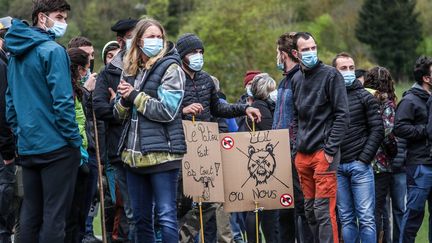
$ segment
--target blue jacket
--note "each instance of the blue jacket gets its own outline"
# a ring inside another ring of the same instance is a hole
[[[300,70],[299,64],[294,67],[288,73],[284,74],[285,78],[281,81],[278,87],[278,95],[274,115],[273,125],[273,129],[285,129],[290,128],[293,117],[293,99],[292,82],[292,78],[296,72]]]
[[[54,41],[53,35],[39,28],[29,26],[15,19],[5,37],[6,45],[11,55],[8,67],[8,88],[6,96],[7,109],[6,113],[7,119],[17,137],[18,151],[20,155],[33,155],[51,152],[68,145],[77,149],[82,143],[75,117],[75,111],[70,71],[69,67],[70,62],[65,49]]]
[[[228,131],[231,132],[237,132],[238,130],[238,126],[236,122],[235,118],[225,118],[226,123],[228,127]],[[219,101],[222,103],[228,104],[229,103],[225,100],[227,99],[219,98]]]

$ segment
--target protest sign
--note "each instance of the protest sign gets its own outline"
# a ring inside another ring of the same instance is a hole
[[[265,210],[287,208],[294,208],[294,202],[292,180],[291,160],[288,130],[273,130],[269,131],[261,131],[220,134],[223,172],[224,176],[225,203],[223,208],[228,212],[251,211],[255,210],[255,202]]]
[[[221,160],[221,155],[219,145],[218,123],[182,121],[187,145],[187,154],[183,157],[182,167],[183,189],[186,196],[193,197],[196,202],[200,196],[203,202],[224,202],[223,176]]]

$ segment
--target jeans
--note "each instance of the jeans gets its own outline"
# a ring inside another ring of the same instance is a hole
[[[133,238],[135,243],[143,243],[141,242],[151,243],[155,243],[154,218],[155,212],[158,217],[158,223],[161,228],[163,243],[178,243],[179,239],[178,232],[176,201],[177,185],[179,172],[178,168],[173,170],[143,175],[134,173],[130,171],[126,171],[128,186],[128,190],[130,197],[135,225],[134,237]]]
[[[43,243],[47,242],[54,243],[63,243],[65,235],[65,225],[66,218],[70,211],[74,192],[78,168],[80,162],[81,156],[79,148],[64,147],[46,154],[25,156],[21,157],[24,191],[24,195],[20,219],[20,238],[21,242]]]
[[[344,242],[348,243],[353,242],[376,242],[376,236],[374,212],[375,203],[374,176],[372,166],[359,161],[354,161],[352,162],[340,164],[337,172],[338,188],[337,206],[342,227],[342,235]]]
[[[432,165],[407,165],[406,169],[408,190],[407,205],[405,213],[402,222],[401,228],[400,243],[414,243],[416,235],[422,223],[424,215],[426,200],[430,206],[432,203],[432,195],[431,191],[432,183]]]
[[[400,230],[402,221],[406,208],[406,193],[407,191],[406,174],[404,171],[399,173],[392,173],[392,178],[390,192],[392,208],[393,222],[393,243],[399,242]]]
[[[116,163],[111,165],[114,171],[115,177],[115,182],[118,186],[121,196],[123,202],[124,212],[127,219],[127,222],[129,226],[128,233],[128,239],[131,240],[133,239],[133,232],[135,229],[135,224],[133,215],[133,211],[130,200],[130,194],[128,191],[127,176],[126,169],[123,164],[119,163]]]
[[[235,213],[231,213],[230,222],[231,230],[233,235],[233,239],[234,241],[238,241],[243,240],[243,234],[246,230],[245,221],[246,213],[244,212],[233,212]]]

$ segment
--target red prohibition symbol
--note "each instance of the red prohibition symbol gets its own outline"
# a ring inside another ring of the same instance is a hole
[[[292,205],[293,203],[293,199],[291,195],[289,194],[282,194],[280,198],[280,204],[284,207],[288,207]]]
[[[227,136],[225,137],[221,140],[221,144],[224,149],[229,150],[233,148],[234,146],[234,142],[233,138],[229,137],[231,136]]]

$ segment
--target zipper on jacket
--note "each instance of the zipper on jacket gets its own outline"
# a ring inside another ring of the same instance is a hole
[[[165,123],[163,126],[165,137],[167,141],[168,148],[170,153],[172,152],[170,137],[169,138],[168,130],[165,125]]]

